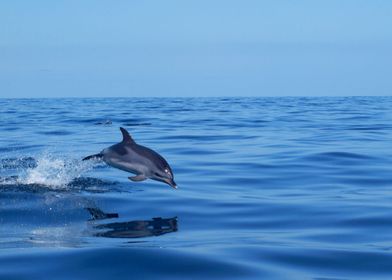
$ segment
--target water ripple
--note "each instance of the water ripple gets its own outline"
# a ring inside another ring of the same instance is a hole
[[[358,97],[326,98],[284,97],[278,98],[138,98],[42,99],[0,99],[0,260],[0,279],[38,279],[56,275],[59,279],[114,278],[204,279],[208,278],[271,279],[391,279],[392,247],[390,233],[392,229],[392,155],[390,147],[392,136],[392,97]],[[128,179],[129,173],[97,163],[80,161],[83,157],[100,151],[122,139],[118,126],[127,126],[137,142],[159,151],[171,164],[180,189],[176,190],[152,180],[135,183]]]

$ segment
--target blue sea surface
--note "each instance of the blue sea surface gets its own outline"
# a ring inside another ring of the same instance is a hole
[[[122,98],[82,99],[0,99],[0,279],[232,279],[392,279],[392,97],[349,97],[319,98],[286,97],[282,98]],[[130,174],[98,162],[80,160],[122,140],[119,126],[127,128],[138,143],[156,150],[165,157],[172,167],[179,189],[175,190],[164,184],[150,180],[136,183],[127,179]]]

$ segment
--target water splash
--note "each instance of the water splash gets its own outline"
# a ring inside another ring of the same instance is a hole
[[[84,162],[78,159],[59,158],[49,154],[45,154],[36,159],[36,166],[32,168],[27,168],[19,178],[18,177],[17,183],[30,185],[31,184],[41,185],[46,186],[52,188],[65,188],[74,180],[80,177],[84,173],[92,169],[93,165],[88,162]]]

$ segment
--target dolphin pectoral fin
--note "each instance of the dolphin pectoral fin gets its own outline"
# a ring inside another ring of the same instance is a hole
[[[135,182],[143,181],[147,179],[144,174],[140,174],[132,177],[128,177],[129,179]]]

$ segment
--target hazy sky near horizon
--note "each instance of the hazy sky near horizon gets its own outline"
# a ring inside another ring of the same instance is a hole
[[[233,1],[227,0],[167,1],[101,1],[97,0],[29,1],[14,0],[0,2],[0,97],[74,97],[135,96],[261,96],[392,95],[392,15],[392,1],[367,0],[289,1]]]

